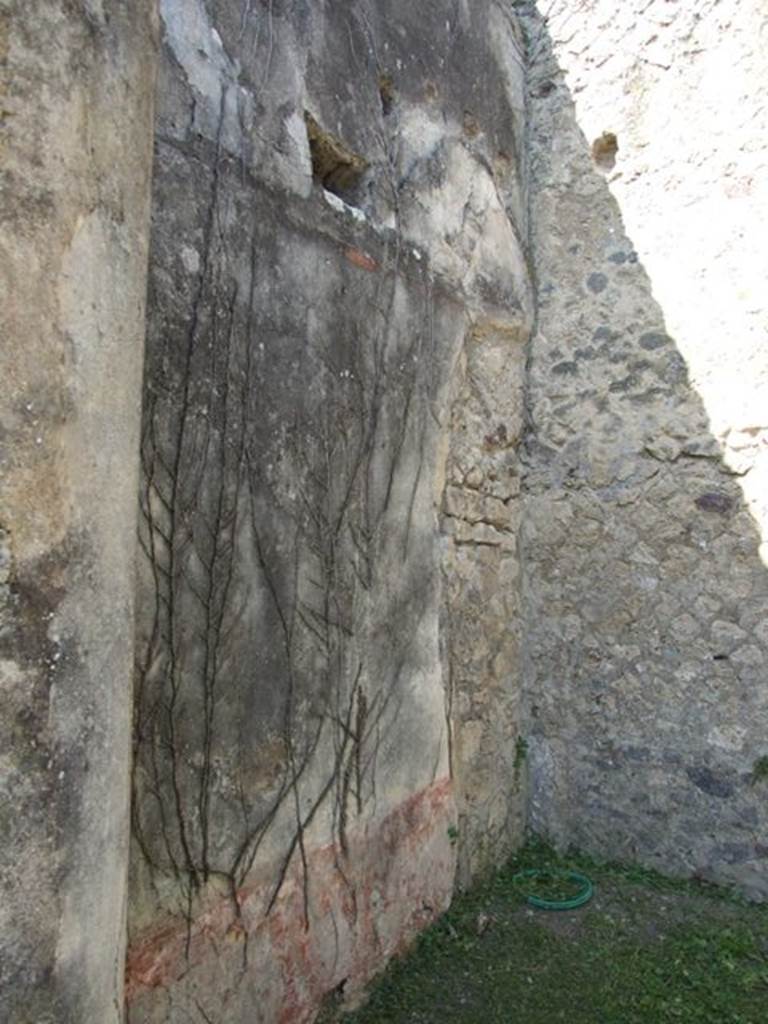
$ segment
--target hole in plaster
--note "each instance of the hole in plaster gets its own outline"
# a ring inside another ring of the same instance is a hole
[[[351,151],[340,139],[323,129],[309,112],[305,111],[304,115],[311,156],[313,179],[328,191],[347,201],[353,200],[355,191],[368,166],[368,161]]]
[[[618,143],[617,136],[611,132],[603,132],[602,135],[595,139],[592,144],[592,154],[594,161],[597,166],[606,170],[610,170],[614,168],[616,161],[616,155],[618,151]]]
[[[393,82],[391,76],[385,74],[380,75],[378,83],[382,112],[385,117],[391,113],[395,102],[395,92]]]
[[[539,98],[545,98],[558,88],[555,83],[549,79],[539,84],[534,90],[534,95]]]

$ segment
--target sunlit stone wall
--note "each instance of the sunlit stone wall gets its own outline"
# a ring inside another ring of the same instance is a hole
[[[528,36],[532,223],[540,312],[530,360],[527,496],[524,517],[526,688],[530,727],[531,823],[560,841],[674,870],[737,883],[755,894],[768,892],[768,789],[760,777],[760,760],[768,751],[768,602],[766,473],[768,453],[768,365],[766,269],[766,110],[768,13],[759,2],[655,3],[549,4],[546,22],[532,4],[518,4]]]

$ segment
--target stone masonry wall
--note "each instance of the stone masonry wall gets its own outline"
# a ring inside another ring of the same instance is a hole
[[[474,60],[467,65],[475,91],[463,113],[461,135],[450,143],[447,181],[428,198],[436,212],[455,221],[444,237],[462,286],[469,324],[458,356],[444,413],[448,423],[446,479],[441,508],[443,594],[442,626],[443,668],[450,732],[452,770],[458,798],[458,885],[467,885],[481,873],[504,862],[522,840],[524,827],[521,750],[521,629],[518,536],[520,525],[520,444],[522,429],[525,362],[532,321],[532,293],[526,261],[527,207],[524,142],[525,134],[524,45],[520,29],[506,4],[489,7],[488,32],[497,67],[504,67],[507,109],[490,106],[491,90],[483,99],[472,76],[480,71]]]
[[[12,1],[0,4],[0,144],[2,172],[0,195],[0,482],[0,1016],[6,1024],[117,1024],[122,1018],[128,840],[135,530],[156,40],[152,3]]]
[[[163,48],[158,99],[140,500],[140,565],[128,985],[129,1019],[137,1024],[205,1019],[289,1024],[313,1019],[323,998],[350,997],[449,902],[460,862],[462,880],[504,858],[521,835],[522,797],[509,756],[493,763],[503,733],[519,728],[519,659],[515,589],[523,355],[531,321],[530,283],[518,235],[524,234],[522,42],[504,3],[258,3],[161,0]],[[493,595],[497,573],[510,591]]]
[[[737,884],[755,896],[768,893],[768,793],[758,768],[768,749],[768,579],[765,541],[768,522],[768,353],[764,283],[766,268],[765,44],[768,16],[759,2],[598,3],[551,3],[546,21],[532,4],[519,4],[529,48],[531,214],[539,306],[528,381],[527,469],[523,543],[527,702],[530,732],[531,826],[565,843],[663,869]]]

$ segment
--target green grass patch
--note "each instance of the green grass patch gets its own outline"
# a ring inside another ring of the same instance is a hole
[[[484,885],[458,897],[447,914],[419,938],[408,956],[392,964],[372,990],[367,1004],[356,1012],[320,1018],[354,1024],[546,1024],[562,1021],[575,1024],[760,1024],[768,1023],[768,912],[764,906],[749,905],[714,887],[671,880],[644,869],[601,863],[577,854],[563,859],[542,843],[532,843]],[[583,908],[562,913],[531,909],[513,878],[518,871],[533,868],[549,869],[555,887],[563,869],[589,874],[595,884],[595,898]]]

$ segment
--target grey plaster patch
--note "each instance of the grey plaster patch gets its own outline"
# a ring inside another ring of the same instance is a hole
[[[241,123],[252,120],[253,101],[250,94],[239,86],[239,65],[225,50],[221,37],[214,27],[203,0],[195,0],[182,6],[175,0],[160,0],[160,13],[167,43],[185,74],[194,93],[196,128],[212,140],[220,139],[229,150],[237,154],[241,151]]]

